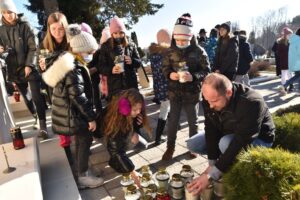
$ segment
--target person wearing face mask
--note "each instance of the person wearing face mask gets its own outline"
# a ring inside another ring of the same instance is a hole
[[[68,26],[67,32],[70,42],[71,51],[61,53],[52,63],[43,75],[44,82],[53,88],[52,125],[53,133],[66,136],[75,135],[75,159],[77,160],[76,165],[78,173],[78,188],[94,188],[103,184],[103,178],[99,178],[91,174],[88,168],[88,161],[90,152],[90,148],[93,139],[92,134],[96,129],[96,114],[94,110],[92,84],[86,62],[84,57],[93,53],[98,47],[97,41],[92,35],[81,30],[80,26],[77,24],[73,24]]]
[[[107,76],[108,94],[108,99],[110,99],[115,95],[122,90],[132,88],[138,88],[137,78],[136,73],[136,69],[142,65],[137,48],[133,41],[129,40],[131,39],[125,35],[125,31],[126,31],[124,23],[117,17],[113,17],[110,22],[110,29],[111,37],[106,42],[101,45],[98,69],[101,74]]]
[[[170,110],[167,131],[167,149],[162,158],[164,160],[171,160],[175,149],[175,144],[177,132],[177,125],[179,122],[181,110],[184,109],[186,113],[189,126],[189,138],[198,132],[197,117],[198,104],[200,97],[200,86],[201,82],[210,71],[208,57],[204,49],[197,44],[195,36],[192,33],[192,26],[193,26],[190,14],[186,13],[177,19],[173,32],[171,47],[167,50],[166,54],[163,58],[162,70],[164,75],[168,81],[168,94],[170,102]],[[194,153],[190,153],[190,157],[194,157]]]
[[[87,64],[87,66],[89,69],[90,74],[92,82],[93,88],[93,99],[96,109],[97,113],[103,112],[102,111],[102,104],[100,98],[100,91],[99,87],[100,81],[100,75],[98,70],[97,67],[99,55],[99,47],[96,52],[93,54],[84,54],[83,57],[84,60]],[[81,30],[92,35],[93,35],[92,29],[91,28],[88,24],[84,23],[81,23]]]

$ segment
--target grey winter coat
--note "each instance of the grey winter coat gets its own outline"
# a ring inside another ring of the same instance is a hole
[[[8,80],[14,82],[24,82],[29,81],[25,77],[25,66],[31,67],[33,71],[30,78],[35,79],[39,77],[37,73],[38,73],[35,67],[36,63],[36,52],[37,46],[35,42],[35,36],[32,30],[27,22],[22,19],[20,15],[15,25],[9,25],[3,24],[0,28],[0,43],[9,53],[6,59],[7,66],[8,72]]]

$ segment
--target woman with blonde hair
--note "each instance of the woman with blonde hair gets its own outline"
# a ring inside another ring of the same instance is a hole
[[[70,49],[69,42],[68,44],[66,30],[68,26],[67,20],[64,14],[60,12],[54,12],[49,15],[47,22],[47,28],[46,35],[40,47],[40,52],[43,50],[49,52],[48,56],[44,56],[40,55],[39,63],[40,69],[42,73],[46,71],[50,66],[53,62],[62,52]],[[71,140],[70,136],[63,135],[59,135],[60,139],[60,146],[63,147],[66,153],[68,160],[71,166],[73,164],[73,160],[70,148]],[[45,86],[51,103],[52,96],[53,92],[53,88],[49,86]]]

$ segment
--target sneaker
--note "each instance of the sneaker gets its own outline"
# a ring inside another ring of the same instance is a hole
[[[79,189],[92,188],[96,188],[102,185],[103,185],[104,181],[104,179],[103,178],[99,178],[94,176],[90,173],[86,172],[84,176],[78,176],[78,187]]]
[[[162,159],[162,160],[167,161],[171,160],[173,156],[175,150],[174,147],[172,148],[167,148],[166,152],[163,154]]]
[[[279,91],[281,95],[286,95],[287,93],[287,91],[285,87],[281,85],[279,88]]]
[[[42,130],[40,130],[38,134],[38,137],[43,139],[44,140],[49,138],[49,136],[47,132],[48,131]]]

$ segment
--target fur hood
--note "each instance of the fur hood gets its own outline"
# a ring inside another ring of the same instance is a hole
[[[166,49],[170,48],[168,47],[159,45],[155,43],[152,43],[149,48],[150,55],[151,54],[161,54],[166,51]]]
[[[72,54],[67,52],[59,56],[47,70],[47,71],[42,74],[42,77],[46,84],[53,88],[65,77],[67,73],[71,71],[75,68],[75,64],[74,63],[75,59],[73,55]]]

